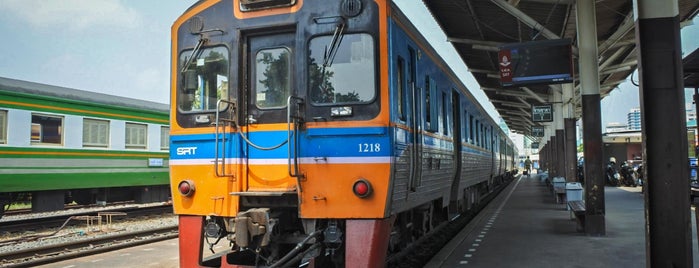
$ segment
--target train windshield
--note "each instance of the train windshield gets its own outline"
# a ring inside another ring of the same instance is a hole
[[[182,112],[199,112],[212,111],[216,109],[217,101],[221,99],[228,99],[228,83],[229,65],[228,50],[224,47],[215,47],[211,48],[207,48],[185,51],[180,55],[179,64],[181,72],[180,87],[178,91],[178,109]],[[226,108],[222,104],[221,109]]]
[[[358,34],[344,34],[341,38],[339,46],[332,53],[332,59],[328,60],[327,52],[333,40],[333,35],[315,37],[309,42],[309,77],[310,93],[313,103],[324,105],[359,103],[369,103],[376,97],[374,41],[370,34]]]

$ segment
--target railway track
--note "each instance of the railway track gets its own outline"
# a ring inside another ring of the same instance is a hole
[[[107,203],[106,206],[94,204],[86,205],[73,204],[69,204],[65,205],[63,210],[72,210],[90,208],[108,208],[109,206],[130,205],[136,204],[134,201],[124,201],[122,202],[115,202]],[[33,213],[31,208],[24,208],[22,209],[16,209],[8,210],[4,211],[3,217],[10,216],[24,215]]]
[[[172,205],[160,205],[162,206],[142,207],[134,207],[118,208],[89,212],[51,216],[38,218],[16,220],[4,221],[0,222],[0,231],[11,233],[60,227],[64,225],[70,225],[85,224],[85,220],[78,220],[79,217],[90,216],[95,216],[99,213],[113,213],[122,212],[127,214],[124,216],[114,216],[115,221],[125,217],[133,218],[139,216],[168,213],[172,213]]]
[[[492,193],[483,198],[479,204],[474,209],[462,214],[450,221],[439,226],[432,232],[427,235],[422,237],[398,253],[388,257],[386,266],[390,268],[402,268],[423,267],[434,256],[453,238],[495,198],[514,180],[510,180],[494,189]]]
[[[4,268],[25,267],[33,267],[39,265],[70,259],[83,257],[91,255],[146,244],[174,238],[178,237],[178,230],[177,226],[170,226],[155,229],[125,233],[106,236],[96,238],[34,248],[0,254],[0,267]]]

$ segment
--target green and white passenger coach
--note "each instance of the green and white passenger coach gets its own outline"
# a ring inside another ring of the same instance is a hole
[[[121,201],[150,202],[167,201],[170,194],[168,185],[169,133],[169,105],[141,100],[42,84],[0,77],[0,205],[0,218],[10,203],[30,203],[34,212],[64,209],[66,203],[88,204]]]

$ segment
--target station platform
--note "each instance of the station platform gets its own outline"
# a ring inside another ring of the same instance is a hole
[[[606,236],[588,236],[584,233],[577,231],[577,224],[564,203],[557,203],[555,196],[548,186],[540,180],[537,173],[530,176],[521,176],[514,181],[473,220],[424,267],[440,267],[646,267],[644,200],[640,187],[605,187],[606,210],[605,221]],[[692,212],[693,267],[699,267],[699,258],[694,218],[694,212]]]

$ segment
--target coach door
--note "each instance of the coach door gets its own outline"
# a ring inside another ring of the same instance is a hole
[[[422,90],[416,84],[417,60],[415,49],[409,48],[408,73],[408,79],[410,109],[409,119],[412,130],[410,133],[413,146],[410,159],[411,163],[411,167],[409,181],[409,192],[415,192],[421,181],[422,161],[422,144],[423,146],[422,137],[423,124],[422,105],[423,95]]]
[[[261,190],[267,189],[277,191],[281,188],[291,188],[295,187],[288,178],[291,164],[289,159],[291,152],[295,152],[294,131],[294,122],[288,123],[290,110],[296,111],[298,109],[289,109],[290,96],[295,95],[294,80],[294,71],[295,35],[292,31],[262,35],[248,35],[244,47],[245,58],[241,67],[244,75],[244,80],[241,94],[245,108],[241,118],[244,122],[241,129],[247,153],[245,153],[249,167],[247,172],[249,191]],[[291,105],[295,107],[298,103],[297,99],[292,98]]]

